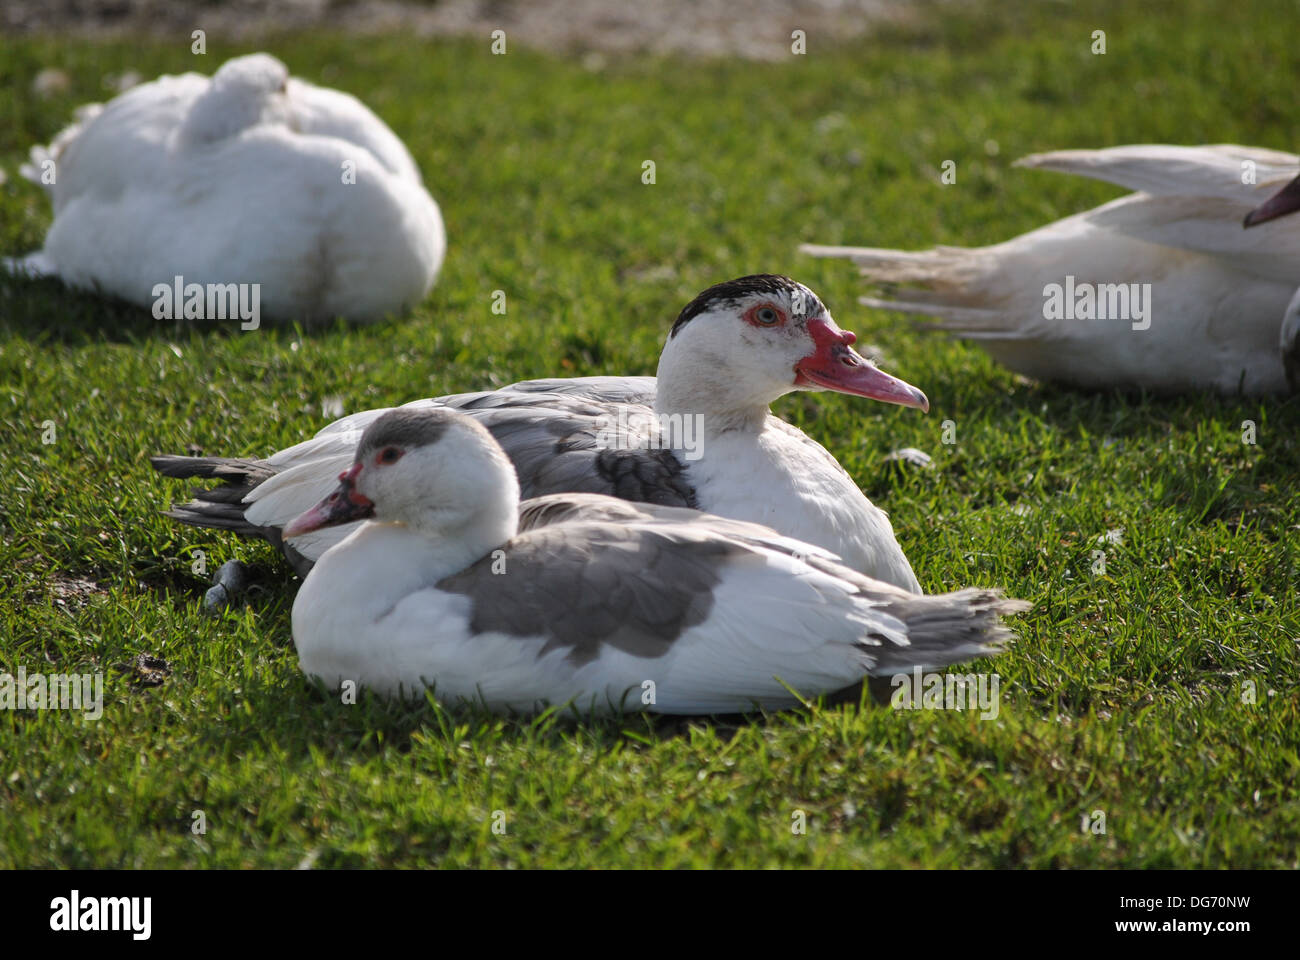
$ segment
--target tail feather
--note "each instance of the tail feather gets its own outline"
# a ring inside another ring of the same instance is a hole
[[[818,257],[849,259],[860,267],[862,275],[878,283],[908,284],[947,284],[958,275],[965,274],[975,257],[974,251],[962,247],[941,246],[922,251],[906,251],[880,248],[803,244],[800,251]]]
[[[947,306],[921,299],[925,293],[917,291],[900,291],[894,294],[902,299],[891,300],[864,296],[859,298],[859,303],[874,308],[906,313],[914,313],[943,316],[946,322],[926,325],[940,329],[956,331],[988,331],[995,324],[1005,316],[1002,311],[984,308]]]
[[[46,171],[54,169],[58,154],[61,150],[55,141],[48,146],[44,145],[36,145],[30,148],[28,161],[20,164],[18,172],[25,179],[43,188],[48,193],[53,196],[52,182]]]
[[[800,249],[815,256],[848,258],[854,262],[868,282],[889,288],[889,298],[863,297],[858,302],[874,308],[939,317],[941,322],[924,326],[969,339],[1027,339],[1029,331],[1015,329],[1015,321],[1003,307],[1004,296],[995,290],[996,262],[984,249],[941,246],[925,251],[904,251],[879,248],[805,245]]]
[[[1016,638],[1002,618],[1028,611],[1033,605],[1026,601],[1008,598],[998,589],[970,587],[942,594],[914,594],[845,569],[833,559],[813,554],[802,557],[803,562],[817,569],[853,583],[858,594],[887,615],[886,622],[901,626],[901,631],[884,625],[863,638],[865,652],[872,662],[868,673],[872,676],[888,676],[917,667],[925,669],[939,668],[979,657],[999,653]]]
[[[196,488],[191,492],[194,499],[187,503],[173,505],[164,515],[193,526],[231,531],[239,535],[264,539],[283,553],[299,576],[305,577],[314,563],[283,540],[279,526],[254,524],[247,519],[245,497],[258,486],[276,474],[277,470],[266,460],[168,455],[151,457],[151,465],[162,475],[178,479],[204,479],[221,481],[218,487]]]
[[[66,127],[47,145],[36,144],[30,149],[28,161],[20,165],[18,173],[26,179],[41,186],[54,202],[56,215],[58,211],[58,188],[56,179],[50,175],[68,147],[84,132],[86,128],[104,109],[104,104],[86,104],[75,109],[73,122]]]
[[[984,249],[940,246],[924,251],[904,251],[878,248],[804,246],[800,249],[816,256],[850,258],[860,269],[860,274],[873,283],[895,286],[925,288],[921,290],[904,290],[900,292],[904,301],[920,303],[922,299],[936,307],[976,307],[987,302],[984,282],[994,262]]]
[[[999,653],[1014,640],[1014,634],[1001,618],[1031,610],[1031,603],[1005,597],[1000,591],[980,588],[967,588],[945,594],[892,596],[884,606],[885,611],[902,621],[907,627],[907,646],[884,642],[872,651],[875,661],[870,673],[875,676],[886,676],[916,668],[935,669],[978,657]]]
[[[1047,170],[1088,177],[1156,196],[1214,197],[1252,206],[1260,193],[1264,195],[1292,178],[1300,159],[1295,155],[1267,149],[1225,144],[1192,147],[1160,144],[1138,144],[1097,150],[1069,149],[1028,155],[1014,162],[1015,167]],[[1255,177],[1248,185],[1242,182],[1240,174],[1246,161],[1254,166]]]
[[[231,531],[241,535],[269,539],[266,531],[273,528],[264,528],[250,523],[245,519],[243,510],[236,505],[210,502],[196,499],[186,503],[173,505],[170,509],[163,511],[163,515],[189,525],[214,529],[222,529]]]
[[[275,470],[265,461],[229,458],[162,455],[151,458],[151,465],[162,475],[178,479],[207,479],[220,481],[220,486],[195,488],[190,495],[195,498],[188,503],[174,505],[165,515],[192,525],[231,530],[241,534],[269,538],[266,528],[253,525],[246,520],[244,498],[257,486],[275,474]]]
[[[155,470],[165,476],[178,479],[217,479],[231,488],[240,488],[244,494],[276,474],[277,470],[266,460],[212,457],[197,457],[173,455],[160,455],[151,458],[151,463]],[[226,488],[214,488],[203,493],[221,494],[223,501],[227,493]]]

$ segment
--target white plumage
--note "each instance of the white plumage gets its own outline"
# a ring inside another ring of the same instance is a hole
[[[921,252],[809,245],[802,249],[815,255],[850,258],[871,282],[898,286],[887,299],[862,298],[870,306],[940,316],[939,327],[977,343],[998,361],[1027,376],[1093,388],[1122,387],[1172,391],[1210,388],[1222,392],[1270,393],[1287,389],[1287,369],[1297,375],[1297,322],[1290,304],[1300,282],[1300,220],[1290,218],[1243,230],[1243,217],[1298,172],[1300,157],[1276,151],[1232,145],[1200,146],[1137,145],[1101,150],[1069,150],[1025,157],[1017,165],[1089,176],[1140,191],[1002,243],[982,248],[939,247]],[[1081,298],[1105,285],[1150,285],[1149,328],[1135,315],[1086,318],[1082,309],[1069,319],[1045,315],[1050,284],[1065,286],[1067,279]]]
[[[35,147],[22,173],[47,188],[55,216],[41,252],[9,263],[11,269],[59,276],[70,285],[98,290],[148,307],[157,301],[156,287],[182,277],[185,284],[260,284],[260,310],[267,315],[309,321],[339,316],[368,321],[417,303],[435,283],[447,245],[440,210],[425,188],[410,154],[393,132],[355,97],[290,77],[284,64],[265,53],[228,60],[211,78],[194,73],[164,77],[130,90],[105,105],[82,107],[75,122],[46,147]]]
[[[925,394],[879,370],[852,349],[853,335],[839,329],[813,291],[787,278],[760,275],[723,283],[705,290],[681,313],[661,356],[657,377],[598,377],[528,381],[494,391],[418,400],[401,409],[451,407],[469,414],[490,430],[513,461],[526,497],[562,492],[605,493],[636,501],[691,507],[772,527],[782,533],[831,550],[856,571],[917,593],[920,586],[885,513],[869,501],[834,457],[812,438],[769,413],[768,404],[795,389],[831,389],[928,410]],[[200,499],[173,509],[178,520],[277,539],[279,530],[333,487],[337,474],[351,463],[363,431],[387,410],[355,413],[324,428],[313,438],[254,463],[216,458],[155,457],[154,466],[173,477],[217,477],[234,485],[200,493]],[[351,530],[332,526],[296,539],[291,559],[313,561]],[[657,433],[658,415],[698,425],[698,449],[688,450]],[[755,312],[769,308],[781,314],[781,320],[765,326],[752,322]],[[616,445],[601,444],[607,433]]]
[[[518,488],[511,463],[486,429],[461,413],[433,407],[389,411],[368,427],[337,490],[285,529],[286,538],[373,516],[321,557],[294,600],[293,631],[302,669],[332,686],[349,681],[387,693],[417,694],[428,686],[445,702],[475,701],[495,710],[527,711],[571,702],[583,714],[618,710],[692,714],[794,706],[804,697],[839,691],[868,677],[934,668],[996,651],[1011,638],[999,617],[1028,607],[981,589],[923,597],[862,577],[812,545],[791,541],[766,528],[678,508],[633,504],[594,494],[556,495],[525,503],[526,530],[518,532]]]

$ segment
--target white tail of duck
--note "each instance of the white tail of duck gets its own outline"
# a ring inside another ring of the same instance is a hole
[[[1097,150],[1068,150],[1025,157],[1017,165],[1089,176],[1140,191],[997,245],[977,248],[940,247],[920,252],[812,245],[801,248],[814,255],[852,259],[871,283],[889,285],[890,297],[861,299],[872,307],[938,316],[937,328],[977,343],[999,362],[1027,376],[1093,388],[1146,388],[1159,391],[1212,389],[1223,392],[1270,393],[1288,389],[1287,370],[1296,366],[1297,326],[1289,306],[1300,282],[1300,219],[1277,219],[1251,231],[1242,228],[1246,215],[1298,172],[1300,157],[1276,151],[1230,145],[1196,147],[1143,145]]]

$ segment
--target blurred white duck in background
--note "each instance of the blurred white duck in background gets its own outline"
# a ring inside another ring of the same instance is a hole
[[[355,97],[290,77],[286,66],[270,55],[259,53],[228,60],[211,78],[195,73],[163,77],[123,93],[107,104],[80,108],[76,120],[47,147],[34,147],[23,174],[48,189],[55,216],[41,252],[7,262],[10,270],[59,276],[70,285],[93,289],[154,308],[157,316],[182,317],[185,302],[196,302],[183,285],[258,284],[259,312],[306,322],[340,316],[364,322],[417,303],[432,287],[444,258],[446,240],[440,208],[426,190],[410,154],[393,132]],[[162,285],[172,289],[166,311],[158,310]],[[183,302],[175,296],[176,277],[182,277]]]
[[[870,502],[832,454],[806,434],[770,413],[768,405],[789,392],[829,390],[928,411],[928,399],[920,390],[882,371],[852,348],[856,336],[839,328],[815,292],[782,275],[753,275],[713,285],[694,298],[678,315],[661,354],[657,377],[593,377],[528,381],[491,391],[418,400],[401,409],[452,406],[486,425],[513,461],[526,498],[561,492],[603,493],[634,501],[694,508],[762,524],[832,551],[854,570],[914,592],[921,588],[884,512]],[[281,529],[334,486],[337,474],[351,464],[363,431],[387,409],[355,413],[323,428],[316,436],[264,459],[164,456],[152,458],[154,467],[168,476],[224,481],[169,513],[183,522],[264,538],[281,548],[300,573],[351,530],[334,526],[284,544]]]
[[[989,589],[921,596],[863,577],[813,545],[782,537],[768,528],[684,509],[632,503],[596,494],[561,494],[521,503],[513,464],[484,425],[454,409],[408,407],[388,411],[367,426],[335,491],[284,529],[290,539],[337,525],[369,520],[321,556],[294,600],[293,633],[303,671],[333,686],[347,680],[390,694],[418,695],[427,686],[444,702],[474,701],[496,711],[527,711],[571,702],[583,714],[623,710],[681,714],[727,713],[797,706],[800,698],[835,693],[867,678],[931,669],[996,651],[1012,638],[999,616],[1028,608]]]
[[[1026,156],[1017,165],[1084,175],[1140,191],[997,245],[978,248],[942,247],[919,252],[806,244],[802,249],[814,255],[850,258],[872,283],[895,285],[891,299],[862,298],[865,305],[940,316],[939,328],[979,344],[996,360],[1027,376],[1093,388],[1147,388],[1159,391],[1208,389],[1255,394],[1284,391],[1300,379],[1300,321],[1293,301],[1300,283],[1300,220],[1291,219],[1244,231],[1243,220],[1267,195],[1296,175],[1300,158],[1289,153],[1232,145],[1200,146],[1138,145],[1099,150],[1071,150]],[[1297,208],[1300,187],[1251,220],[1263,224]]]

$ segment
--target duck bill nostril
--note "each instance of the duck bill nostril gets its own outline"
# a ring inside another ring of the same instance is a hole
[[[849,331],[842,331],[818,317],[807,325],[816,347],[813,353],[799,361],[794,368],[794,386],[809,389],[821,389],[865,397],[883,402],[916,408],[928,413],[930,403],[923,392],[909,384],[880,370],[848,345],[857,339]]]
[[[854,352],[848,351],[838,355],[830,350],[822,349],[796,364],[794,386],[809,389],[821,389],[874,399],[882,402],[912,407],[928,413],[929,401],[923,392],[902,380],[882,371]]]
[[[374,517],[374,504],[356,490],[352,479],[357,471],[348,471],[340,475],[340,485],[330,494],[290,523],[282,532],[282,536],[287,539],[325,528]]]

